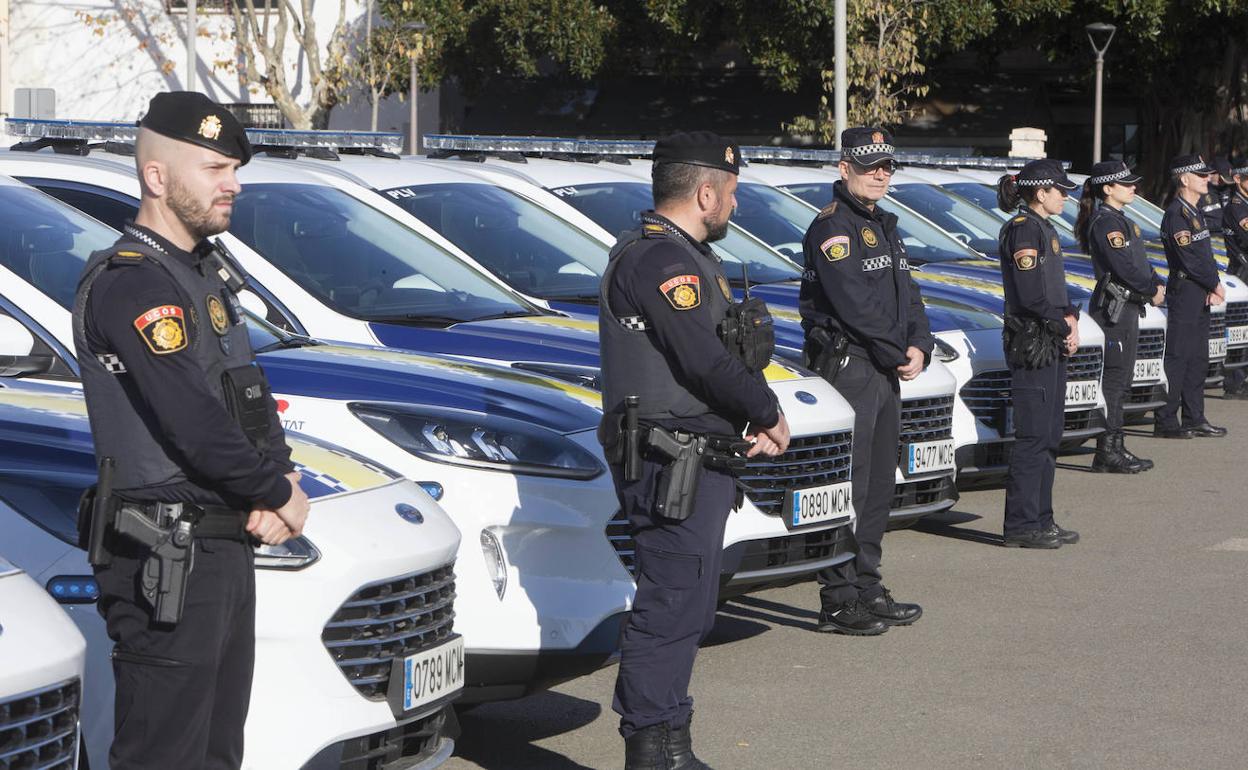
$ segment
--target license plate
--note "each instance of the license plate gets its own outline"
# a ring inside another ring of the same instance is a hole
[[[1219,338],[1209,340],[1209,358],[1225,358],[1227,354],[1227,340],[1225,335]]]
[[[402,710],[406,712],[440,699],[463,688],[464,646],[462,637],[455,637],[437,647],[408,656],[402,662]]]
[[[1227,329],[1227,341],[1229,345],[1238,345],[1248,342],[1248,326],[1232,327]]]
[[[1137,360],[1135,363],[1135,368],[1133,381],[1153,381],[1160,380],[1162,371],[1163,361],[1155,359],[1149,360]]]
[[[1072,405],[1095,404],[1099,394],[1099,382],[1094,381],[1068,381],[1066,385],[1066,405]]]
[[[786,526],[791,529],[824,522],[849,519],[853,514],[851,482],[840,483],[799,490],[790,490],[786,492],[785,509],[788,513],[786,520]]]
[[[907,475],[915,475],[947,470],[951,470],[955,467],[954,456],[954,443],[952,439],[944,439],[935,441],[912,443],[907,445]]]

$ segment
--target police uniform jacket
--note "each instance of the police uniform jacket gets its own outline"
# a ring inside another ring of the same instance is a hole
[[[698,433],[739,434],[748,423],[763,427],[775,426],[779,418],[777,400],[760,372],[751,372],[723,343],[718,333],[732,303],[731,290],[718,257],[709,246],[695,240],[669,220],[650,211],[642,215],[642,229],[623,233],[613,250],[600,287],[600,332],[605,413],[621,412],[625,396],[639,395],[641,417],[656,424]]]
[[[190,254],[149,230],[127,224],[127,233],[112,248],[91,255],[75,298],[74,334],[97,455],[114,457],[116,494],[128,500],[226,505],[238,510],[275,509],[287,503],[292,489],[284,474],[294,468],[267,384],[247,389],[253,400],[241,408],[264,409],[256,435],[249,439],[227,405],[225,372],[263,378],[255,361],[239,304],[217,271],[205,261],[210,249],[205,241]]]
[[[1209,231],[1202,213],[1176,195],[1166,209],[1161,226],[1165,253],[1171,277],[1169,286],[1173,288],[1176,284],[1175,279],[1189,279],[1206,292],[1214,292],[1220,284],[1217,264],[1214,259]]]
[[[1158,286],[1163,284],[1148,260],[1140,228],[1122,211],[1105,203],[1100,203],[1092,215],[1089,225],[1088,246],[1092,256],[1096,278],[1100,279],[1104,274],[1109,273],[1115,282],[1138,294],[1151,297]]]
[[[834,183],[833,201],[819,213],[805,235],[803,246],[805,267],[798,302],[805,332],[818,327],[845,333],[850,341],[849,352],[870,359],[879,370],[890,373],[908,363],[907,349],[912,346],[922,350],[927,364],[934,344],[919,288],[911,276],[905,249],[896,227],[897,217],[877,206],[872,210],[849,193],[842,180]]]
[[[999,239],[1000,259],[1007,314],[1034,317],[1053,322],[1052,327],[1067,334],[1071,331],[1065,317],[1078,315],[1078,307],[1071,302],[1067,288],[1062,252],[1056,230],[1051,222],[1025,206],[1020,208],[1019,213],[1003,226]]]
[[[1233,265],[1242,271],[1248,264],[1248,199],[1237,188],[1230,196],[1226,205],[1223,209],[1222,228],[1226,243],[1227,253]]]

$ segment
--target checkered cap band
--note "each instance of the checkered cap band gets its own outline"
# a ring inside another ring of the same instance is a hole
[[[1092,184],[1105,184],[1114,182],[1118,180],[1126,178],[1133,174],[1129,169],[1124,169],[1107,175],[1091,177],[1087,181]]]
[[[1248,165],[1244,165],[1246,166],[1235,167],[1230,170],[1233,175],[1248,175]]]
[[[96,354],[97,361],[110,373],[115,374],[127,373],[127,369],[116,354]]]
[[[1198,172],[1213,173],[1211,169],[1203,162],[1192,164],[1175,168],[1171,170],[1172,174],[1177,175],[1192,172]]]
[[[634,331],[645,331],[649,328],[643,316],[629,316],[627,317],[622,317],[618,319],[621,325],[625,328]]]
[[[893,154],[895,150],[894,146],[890,144],[869,144],[842,150],[842,154],[852,157],[857,157],[878,154]]]
[[[1017,185],[1021,187],[1045,187],[1056,186],[1057,184],[1056,180],[1049,178],[1034,180],[1021,179],[1017,180]]]

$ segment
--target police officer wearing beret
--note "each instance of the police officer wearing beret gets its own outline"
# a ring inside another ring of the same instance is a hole
[[[1052,497],[1057,455],[1064,424],[1066,357],[1078,350],[1078,308],[1069,299],[1059,237],[1049,218],[1061,212],[1068,194],[1077,188],[1057,161],[1045,159],[1028,162],[1017,175],[1005,175],[998,181],[997,198],[1001,210],[1018,212],[1001,229],[999,244],[1006,313],[1005,352],[1012,379],[1012,402],[1015,437],[1010,456],[1006,488],[1003,534],[1006,547],[1053,549],[1079,541],[1078,534],[1055,523]]]
[[[1221,226],[1225,241],[1228,260],[1227,272],[1248,282],[1248,159],[1237,158],[1229,163],[1228,176],[1231,182],[1222,210]],[[1224,399],[1248,399],[1248,385],[1245,381],[1248,367],[1240,367],[1226,370],[1224,382]]]
[[[112,248],[91,255],[79,282],[73,313],[74,335],[101,477],[84,527],[101,592],[99,607],[115,645],[112,656],[116,683],[115,734],[109,757],[112,770],[139,768],[238,768],[243,757],[243,733],[253,673],[255,596],[253,543],[279,544],[300,534],[310,505],[300,486],[267,383],[255,361],[236,294],[244,279],[240,269],[206,239],[228,228],[233,202],[240,189],[235,173],[252,155],[244,130],[229,112],[197,92],[158,93],[140,124],[135,157],[142,193],[138,215]],[[167,576],[159,565],[175,565]]]
[[[642,214],[640,229],[621,234],[600,284],[600,333],[605,414],[601,434],[621,506],[636,544],[636,597],[623,633],[613,708],[620,714],[628,770],[691,770],[708,767],[693,755],[690,731],[692,700],[687,692],[698,645],[712,627],[715,615],[726,519],[738,495],[729,464],[744,462],[729,444],[751,456],[777,456],[787,448],[790,428],[761,372],[769,360],[775,338],[738,335],[743,328],[771,331],[764,305],[745,312],[734,302],[726,276],[709,243],[724,237],[735,204],[739,148],[710,132],[676,133],[655,143],[652,167],[654,210]],[[740,440],[743,430],[752,447]]]
[[[855,535],[858,550],[854,560],[819,572],[821,608],[817,631],[876,636],[892,626],[914,623],[922,613],[920,605],[896,602],[881,581],[882,540],[894,494],[900,424],[899,381],[917,378],[929,363],[934,344],[918,287],[911,276],[895,215],[878,208],[896,168],[891,135],[879,128],[853,127],[842,132],[841,179],[834,184],[833,199],[812,222],[803,240],[805,266],[799,302],[805,336],[804,355],[808,364],[827,379],[856,411],[852,460],[852,497],[857,516]]]
[[[1134,473],[1153,468],[1153,462],[1137,457],[1125,448],[1123,403],[1130,391],[1137,353],[1139,321],[1147,304],[1160,305],[1165,297],[1164,283],[1149,264],[1140,228],[1127,215],[1123,208],[1135,199],[1137,184],[1143,179],[1120,161],[1104,161],[1094,165],[1084,187],[1075,229],[1080,245],[1092,258],[1097,281],[1089,312],[1105,333],[1105,355],[1102,384],[1106,405],[1106,431],[1098,437],[1092,468],[1095,472]]]
[[[1204,408],[1204,389],[1209,362],[1210,307],[1225,302],[1225,293],[1213,255],[1209,227],[1198,204],[1208,191],[1210,177],[1215,173],[1199,155],[1180,155],[1172,161],[1170,167],[1175,190],[1173,199],[1166,208],[1161,227],[1162,238],[1169,270],[1166,295],[1167,311],[1167,342],[1164,362],[1168,383],[1166,404],[1155,412],[1154,435],[1164,438],[1220,437],[1226,435],[1226,429],[1208,424]]]

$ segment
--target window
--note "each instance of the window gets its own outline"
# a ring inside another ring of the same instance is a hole
[[[93,186],[66,181],[27,177],[22,179],[25,183],[35,187],[112,228],[120,232],[126,222],[135,218],[140,202],[128,196]]]

